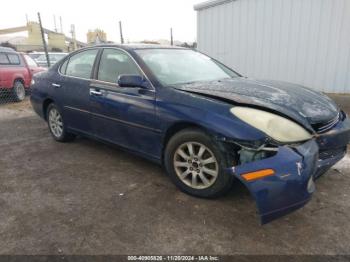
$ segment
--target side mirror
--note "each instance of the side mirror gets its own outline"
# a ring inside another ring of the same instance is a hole
[[[146,88],[148,87],[148,83],[147,80],[145,80],[143,76],[137,75],[120,75],[117,82],[120,87],[137,87]]]

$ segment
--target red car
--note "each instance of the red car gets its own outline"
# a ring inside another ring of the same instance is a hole
[[[33,74],[46,70],[47,69],[38,66],[34,60],[24,53],[19,53],[10,48],[0,47],[0,91],[5,92],[10,92],[13,94],[15,101],[20,101],[24,100],[26,92],[29,89]]]

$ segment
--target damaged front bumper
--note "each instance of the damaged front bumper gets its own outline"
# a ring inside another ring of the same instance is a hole
[[[254,162],[244,164],[228,169],[229,172],[240,180],[248,189],[254,198],[258,209],[262,224],[268,223],[299,208],[303,207],[310,199],[315,189],[314,181],[328,170],[345,156],[347,145],[350,140],[350,122],[348,118],[341,122],[329,132],[303,144],[295,147],[285,146],[280,146],[277,152],[274,156]],[[260,170],[274,170],[274,175],[251,181],[247,181],[243,176]]]

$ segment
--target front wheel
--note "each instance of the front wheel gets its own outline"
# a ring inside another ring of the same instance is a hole
[[[164,157],[164,161],[167,172],[174,183],[183,191],[194,196],[205,198],[214,198],[222,195],[228,192],[231,188],[234,180],[233,176],[225,172],[227,158],[218,145],[210,136],[198,129],[188,129],[178,133],[170,139],[165,151]]]
[[[59,142],[67,142],[72,141],[75,137],[76,136],[66,131],[66,128],[61,114],[59,110],[56,105],[52,103],[48,106],[47,113],[47,120],[50,132],[55,140]]]

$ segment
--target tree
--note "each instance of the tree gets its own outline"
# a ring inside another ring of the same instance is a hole
[[[187,48],[196,49],[197,47],[197,43],[195,42],[191,44],[189,44],[186,42],[183,43],[179,46]]]

